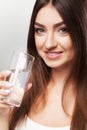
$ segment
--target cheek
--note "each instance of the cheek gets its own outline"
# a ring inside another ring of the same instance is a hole
[[[67,49],[72,51],[73,50],[74,51],[73,43],[71,39],[70,38],[67,42],[67,46],[66,47]]]
[[[68,56],[68,58],[69,58],[73,59],[75,55],[75,51],[72,40],[69,38],[70,39],[66,40],[66,43],[64,47],[65,47],[65,50]]]
[[[43,46],[45,43],[45,37],[41,37],[35,36],[35,44],[37,49],[38,47],[38,49],[43,47]]]
[[[73,48],[73,44],[71,39],[70,36],[65,36],[67,37],[59,38],[58,41],[62,47],[66,50],[67,49],[72,49]]]

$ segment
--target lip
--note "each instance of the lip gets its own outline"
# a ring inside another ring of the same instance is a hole
[[[49,52],[45,51],[45,56],[50,59],[54,59],[58,58],[62,55],[63,51],[51,52]]]

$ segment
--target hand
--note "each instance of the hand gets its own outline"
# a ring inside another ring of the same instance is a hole
[[[10,75],[12,73],[9,71],[4,71],[0,73],[0,118],[3,114],[3,117],[5,114],[5,116],[9,114],[10,110],[10,107],[12,107],[7,104],[2,102],[3,97],[9,96],[7,95],[10,93],[10,89],[12,86],[10,83],[4,80],[5,78],[6,77]]]

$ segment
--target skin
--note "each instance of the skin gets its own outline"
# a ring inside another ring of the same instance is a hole
[[[30,118],[36,122],[50,127],[61,127],[65,126],[70,125],[71,120],[74,106],[75,101],[75,97],[74,84],[73,85],[70,81],[69,84],[69,88],[65,98],[66,109],[68,112],[70,116],[67,115],[64,111],[62,105],[62,94],[65,81],[65,79],[68,75],[71,69],[74,58],[75,53],[74,51],[73,44],[66,26],[63,21],[63,20],[59,14],[54,7],[50,4],[46,5],[48,6],[42,8],[38,13],[35,22],[35,41],[37,50],[39,54],[47,65],[52,68],[52,77],[47,87],[47,99],[46,106],[41,110],[36,113],[35,112],[33,108],[36,106],[33,106],[31,110],[28,114],[29,118]],[[0,104],[0,109],[2,112],[2,114],[0,114],[0,126],[4,126],[4,128],[2,129],[8,130],[8,122],[9,114],[10,110],[9,105],[1,103]],[[4,77],[8,74],[6,72],[2,72],[1,74],[0,72],[0,95],[3,95],[2,90],[4,88],[9,87],[9,85],[7,82],[3,81]],[[38,110],[39,108],[39,103],[38,105]]]
[[[42,8],[38,13],[36,18],[34,28],[35,26],[35,41],[37,50],[39,54],[47,65],[52,68],[52,77],[47,87],[48,88],[47,101],[46,105],[42,110],[37,113],[34,112],[33,107],[31,110],[29,114],[28,115],[31,119],[41,124],[49,126],[56,127],[66,126],[70,124],[73,110],[75,99],[75,94],[73,84],[69,83],[69,89],[65,98],[66,108],[70,116],[66,115],[62,107],[62,100],[61,102],[62,97],[63,87],[64,87],[65,79],[68,75],[72,66],[72,62],[73,64],[75,54],[72,41],[69,34],[68,30],[63,20],[60,15],[54,7],[50,4],[48,4],[48,5]]]
[[[9,115],[11,112],[12,109],[13,111],[13,107],[7,104],[3,103],[0,102],[0,129],[7,130],[8,130],[9,126],[9,122],[8,124],[9,119]],[[8,83],[10,82],[4,81],[5,77],[8,77],[11,72],[9,71],[2,71],[0,74],[0,96],[8,96],[10,94],[10,90],[8,93],[6,93],[2,90],[7,89],[8,89],[12,87],[12,84]],[[28,85],[27,83],[26,90],[26,91],[32,87],[32,85],[30,82]]]
[[[72,61],[72,60],[74,56],[74,51],[72,42],[66,26],[63,21],[63,20],[59,14],[56,10],[56,9],[51,6],[42,8],[39,12],[36,18],[35,25],[35,41],[37,50],[39,54],[48,66],[54,68],[58,68],[58,67],[63,65],[64,67],[64,64],[67,64]]]

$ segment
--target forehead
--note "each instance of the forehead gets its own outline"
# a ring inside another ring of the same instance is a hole
[[[44,23],[49,24],[50,23],[55,24],[63,21],[63,20],[59,13],[55,8],[55,7],[49,4],[48,5],[40,9],[38,13],[37,14],[35,22],[38,22],[44,24]]]

